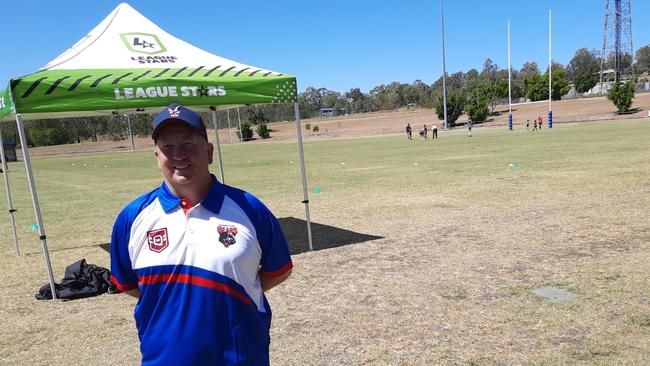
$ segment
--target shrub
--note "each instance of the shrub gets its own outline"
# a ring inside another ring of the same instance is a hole
[[[259,137],[260,137],[263,139],[269,138],[270,136],[270,131],[265,123],[261,123],[263,124],[259,124],[256,131]]]
[[[306,123],[305,125],[305,129],[308,131],[312,130],[311,129],[311,125],[310,123]]]
[[[469,117],[472,121],[477,122],[485,121],[489,113],[488,102],[489,96],[486,91],[478,88],[474,90],[474,91],[470,100],[465,109]]]
[[[447,101],[447,121],[450,126],[453,126],[462,113],[466,103],[466,97],[464,93],[460,91],[456,91],[448,94]],[[439,97],[436,109],[436,111],[439,120],[444,120],[444,107],[443,98]]]
[[[629,111],[630,107],[631,107],[635,92],[635,87],[634,83],[630,81],[624,84],[620,83],[615,83],[612,87],[607,96],[617,107],[619,113],[623,113]]]
[[[45,146],[65,144],[69,142],[69,137],[66,130],[62,128],[37,127],[35,128],[30,128],[27,133],[29,139],[34,146]]]
[[[319,131],[319,126],[317,125],[315,125],[312,130],[314,133],[318,133]]]
[[[237,131],[238,138],[243,141],[248,141],[253,139],[253,131],[250,124],[251,123],[245,122],[241,124],[241,131]]]

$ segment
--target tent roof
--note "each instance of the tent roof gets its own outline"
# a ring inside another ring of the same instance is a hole
[[[253,66],[242,64],[207,52],[169,34],[124,2],[118,6],[98,25],[74,45],[36,72],[27,76],[11,79],[6,94],[0,93],[0,100],[4,101],[5,109],[0,103],[0,119],[13,119],[12,113],[21,113],[24,119],[51,118],[145,112],[150,108],[158,109],[173,102],[189,105],[199,110],[207,110],[211,106],[296,102],[297,90],[295,77]]]

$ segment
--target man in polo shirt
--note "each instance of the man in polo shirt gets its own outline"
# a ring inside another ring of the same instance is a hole
[[[181,105],[172,104],[157,115],[153,122],[154,154],[164,179],[161,186],[139,197],[124,208],[115,220],[111,244],[111,261],[112,279],[119,289],[139,299],[134,311],[144,365],[269,365],[271,309],[263,293],[289,278],[292,267],[288,246],[277,219],[257,198],[247,192],[221,184],[209,171],[208,166],[212,163],[213,147],[208,141],[204,124],[199,114]]]

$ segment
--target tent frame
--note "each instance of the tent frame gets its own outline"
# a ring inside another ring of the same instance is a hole
[[[17,129],[19,134],[24,161],[29,183],[31,196],[39,233],[44,259],[53,300],[57,299],[54,279],[50,257],[47,242],[47,238],[43,222],[28,149],[22,116],[19,112],[15,114]],[[313,252],[313,247],[310,214],[307,184],[303,142],[299,106],[298,102],[294,102],[294,110],[298,141],[303,193],[303,199],[302,203],[305,205],[309,250]],[[14,210],[12,204],[6,167],[6,159],[3,146],[0,156],[2,160],[9,211],[13,226],[13,232],[16,249],[16,255],[20,255],[16,232],[15,219],[13,215]],[[210,106],[216,138],[219,165],[221,176],[221,182],[225,183],[223,164],[216,112],[216,106]],[[2,141],[2,136],[0,131],[0,141]],[[133,146],[133,140],[131,137],[131,142]]]

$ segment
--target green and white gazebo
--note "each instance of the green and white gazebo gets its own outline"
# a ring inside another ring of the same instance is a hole
[[[175,102],[191,107],[196,111],[211,112],[215,129],[217,149],[222,182],[224,178],[216,114],[217,110],[246,105],[273,103],[294,103],[299,150],[309,245],[311,251],[312,243],[307,184],[295,77],[229,60],[202,50],[166,32],[127,4],[122,2],[96,27],[69,49],[36,72],[22,77],[12,78],[6,90],[0,91],[0,121],[16,121],[29,182],[31,194],[52,293],[56,296],[45,231],[42,219],[23,126],[23,120],[143,113],[156,113],[163,107]],[[6,169],[3,169],[9,210],[14,229],[15,253],[19,254],[11,197]],[[0,149],[3,167],[6,163],[4,149]]]

